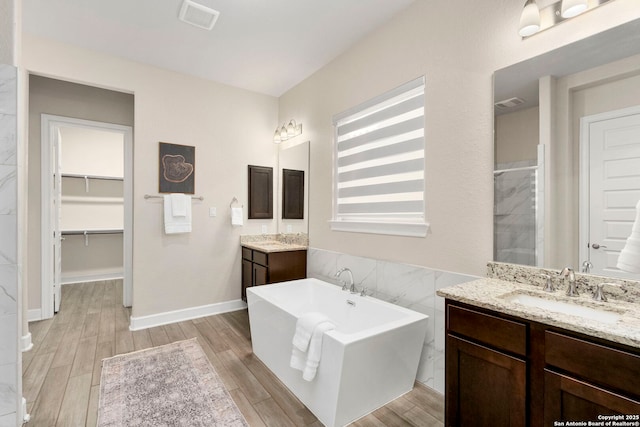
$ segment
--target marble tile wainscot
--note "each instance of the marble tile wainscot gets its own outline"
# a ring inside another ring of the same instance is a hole
[[[445,328],[444,299],[435,294],[438,289],[475,280],[476,276],[447,272],[423,267],[356,256],[314,248],[308,248],[307,276],[336,284],[334,274],[341,268],[346,267],[352,270],[358,291],[365,286],[368,295],[429,315],[430,320],[418,371],[417,380],[444,395],[444,364]]]
[[[19,397],[21,393],[20,381],[18,376],[21,370],[18,344],[19,318],[21,311],[19,304],[21,300],[18,294],[18,263],[17,250],[18,244],[17,223],[17,70],[14,66],[0,64],[0,237],[0,308],[0,426],[19,426]]]

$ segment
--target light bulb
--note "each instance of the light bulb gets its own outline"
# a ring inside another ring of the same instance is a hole
[[[571,18],[576,16],[586,11],[588,7],[587,0],[562,0],[561,11],[561,16],[564,18]]]
[[[289,137],[292,137],[296,135],[296,125],[294,120],[292,119],[289,123],[287,127],[287,133]]]
[[[519,35],[523,37],[527,37],[532,35],[538,32],[540,28],[540,14],[538,6],[534,0],[527,0],[523,9],[520,19],[519,31]]]

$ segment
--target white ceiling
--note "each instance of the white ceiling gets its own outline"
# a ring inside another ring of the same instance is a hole
[[[23,0],[23,30],[28,33],[156,66],[275,96],[279,96],[309,76],[343,52],[369,32],[384,23],[415,0],[195,0],[220,12],[219,20],[210,32],[177,20],[183,0]]]

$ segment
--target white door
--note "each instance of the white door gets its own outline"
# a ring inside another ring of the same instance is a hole
[[[588,133],[589,160],[588,221],[582,228],[583,234],[586,230],[587,236],[581,236],[582,253],[592,265],[591,273],[601,275],[625,278],[638,279],[638,274],[624,272],[616,268],[618,256],[630,234],[635,216],[635,206],[640,199],[640,108],[633,108],[588,117],[583,123],[583,129]]]
[[[61,299],[61,263],[62,265],[61,243],[62,239],[60,226],[61,222],[61,194],[62,190],[61,169],[61,137],[60,130],[56,128],[53,144],[53,154],[54,188],[52,200],[53,205],[52,210],[53,221],[52,221],[54,237],[53,242],[53,257],[54,255],[53,266],[54,270],[53,275],[53,292],[54,314],[59,311]]]

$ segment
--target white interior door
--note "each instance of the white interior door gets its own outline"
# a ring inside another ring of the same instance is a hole
[[[598,275],[638,279],[638,274],[624,272],[616,268],[618,256],[631,232],[632,225],[635,218],[635,206],[640,199],[640,108],[634,108],[588,117],[582,124],[588,136],[588,163],[589,167],[588,198],[588,221],[582,228],[583,234],[586,230],[587,236],[581,236],[581,253],[593,266],[591,272]]]
[[[53,263],[54,270],[53,275],[53,294],[54,314],[59,311],[61,299],[61,277],[62,263],[61,244],[62,240],[60,224],[61,224],[61,196],[62,190],[61,169],[61,137],[60,130],[56,128],[54,136],[52,155],[54,177],[53,182],[52,213],[53,219],[52,223],[54,231],[53,248],[53,254],[54,258]]]

